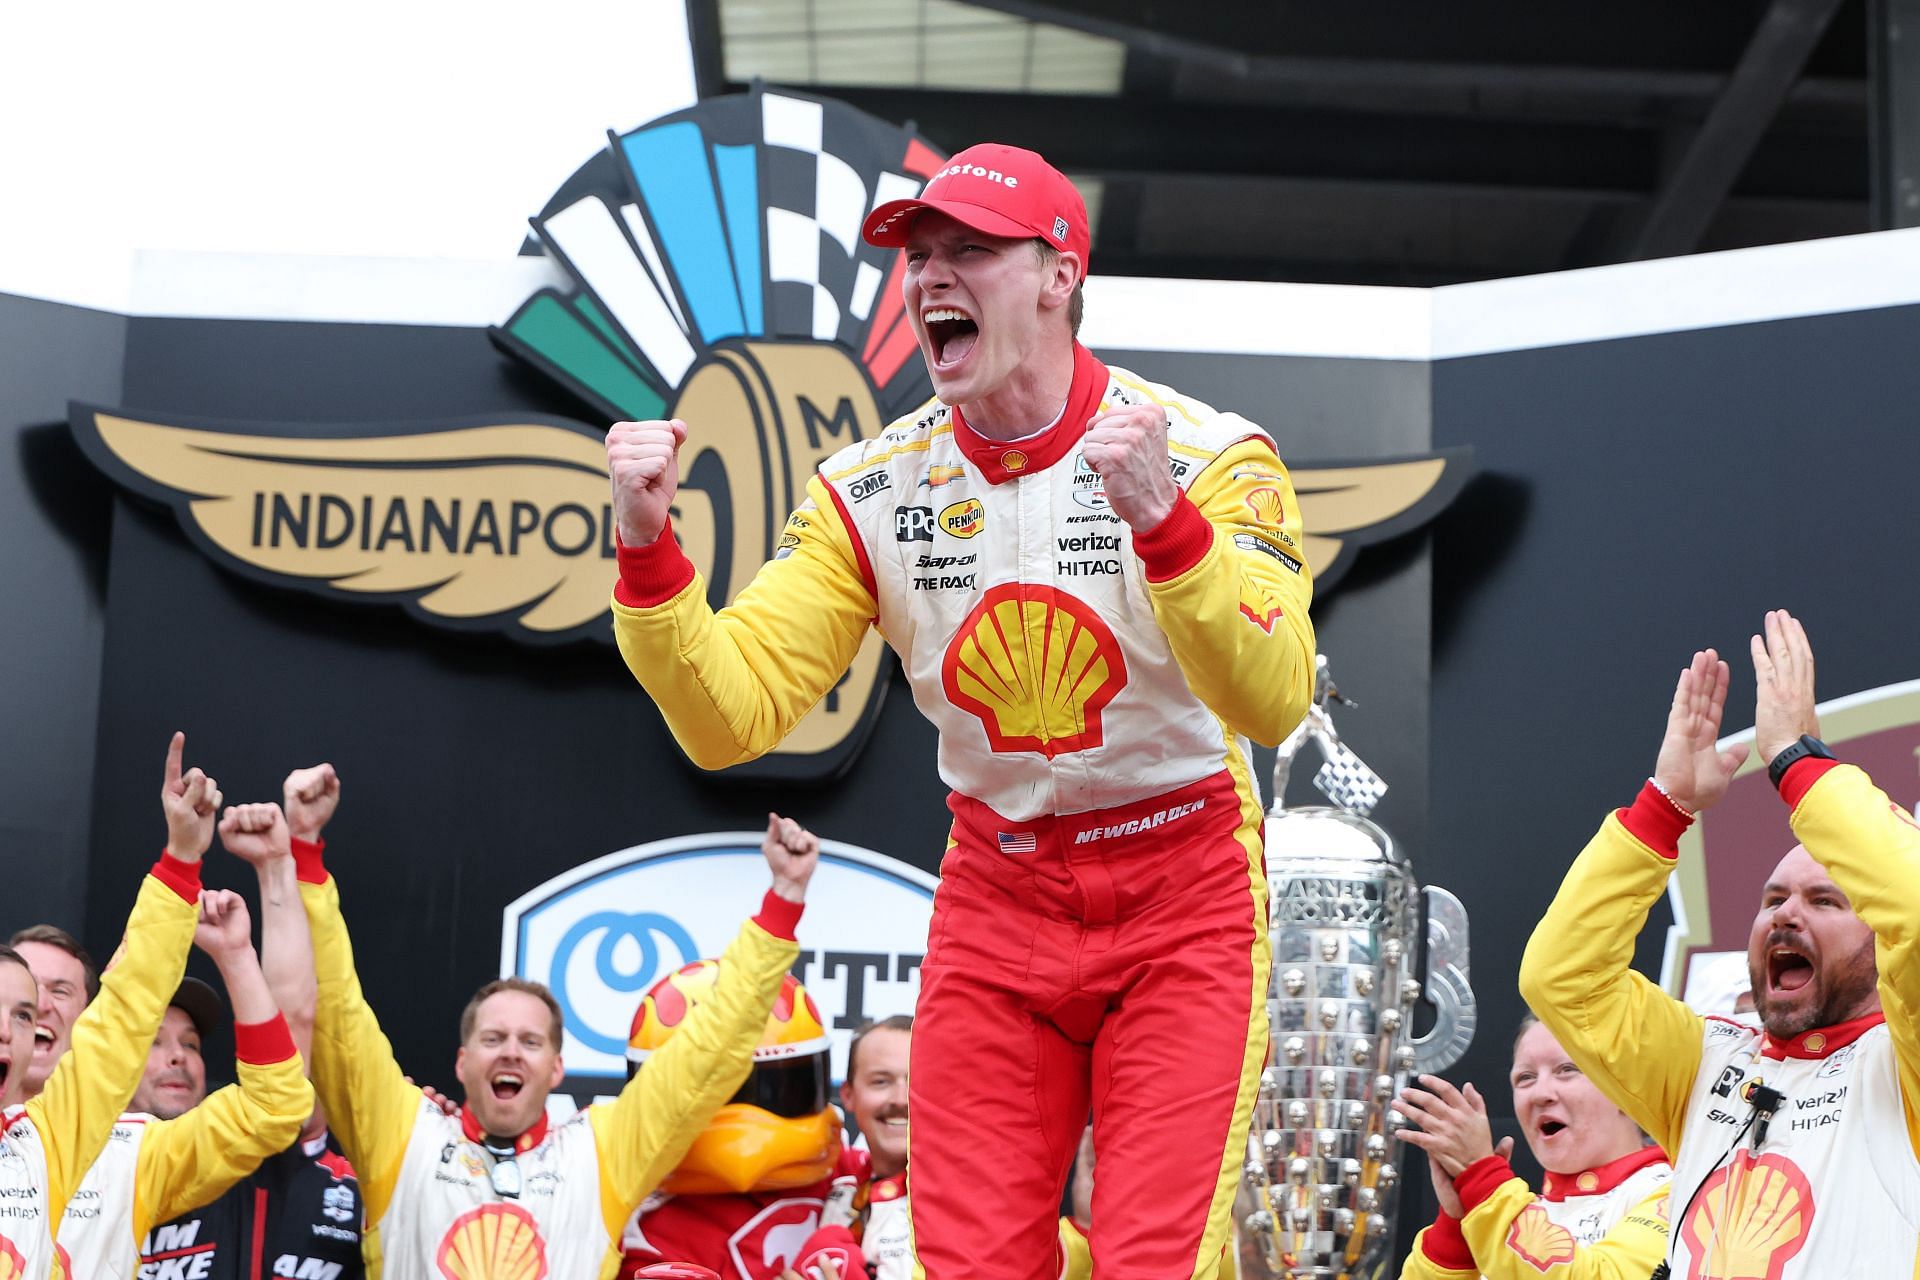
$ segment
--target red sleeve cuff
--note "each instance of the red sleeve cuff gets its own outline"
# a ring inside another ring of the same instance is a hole
[[[753,921],[774,937],[786,940],[796,940],[796,928],[804,909],[804,903],[791,903],[770,890],[764,896],[760,911]]]
[[[164,848],[151,873],[157,879],[177,893],[182,899],[191,904],[198,904],[201,888],[201,865],[199,861],[187,862],[176,858]]]
[[[1796,809],[1811,787],[1830,770],[1839,765],[1840,761],[1808,756],[1801,759],[1790,766],[1782,777],[1779,793],[1790,809]]]
[[[1663,857],[1677,858],[1678,839],[1692,824],[1693,818],[1687,816],[1649,780],[1644,784],[1632,805],[1617,812],[1621,822],[1633,836]]]
[[[308,841],[294,836],[291,841],[291,850],[295,865],[297,878],[300,882],[318,885],[326,883],[328,872],[323,862],[324,840]]]
[[[1428,1261],[1441,1269],[1461,1271],[1477,1271],[1477,1266],[1463,1233],[1459,1220],[1440,1210],[1433,1225],[1421,1234],[1421,1251]]]
[[[654,542],[645,547],[633,548],[622,543],[617,546],[617,561],[620,575],[614,591],[615,598],[620,604],[633,608],[650,608],[665,603],[685,589],[695,576],[695,567],[678,544],[669,521]]]
[[[1196,566],[1211,547],[1214,535],[1213,527],[1183,490],[1178,496],[1170,514],[1151,530],[1135,533],[1132,545],[1144,564],[1148,580],[1152,582],[1166,581],[1180,576]]]
[[[1485,1200],[1499,1187],[1516,1176],[1505,1159],[1496,1154],[1490,1154],[1467,1166],[1455,1179],[1455,1188],[1465,1208],[1470,1212]]]
[[[248,1024],[236,1023],[234,1028],[235,1050],[238,1059],[251,1065],[271,1065],[284,1062],[297,1056],[298,1050],[283,1016],[277,1013],[270,1021]]]

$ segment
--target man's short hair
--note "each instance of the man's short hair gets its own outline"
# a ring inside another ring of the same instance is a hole
[[[87,1001],[91,1003],[99,991],[99,970],[88,952],[72,934],[52,924],[37,924],[20,929],[8,940],[10,949],[29,942],[50,946],[64,952],[77,960],[83,969]]]
[[[914,1023],[913,1015],[902,1014],[867,1022],[856,1031],[850,1043],[847,1061],[846,1078],[850,1081],[855,1077],[857,1057],[862,1041],[872,1032],[878,1030],[889,1030],[911,1033]]]
[[[25,969],[31,974],[31,970],[25,959],[10,945],[0,944],[0,963],[11,963],[16,964]]]
[[[549,1010],[551,1039],[557,1050],[563,1043],[564,1031],[564,1016],[556,999],[545,984],[516,977],[491,980],[476,991],[463,1010],[460,1020],[459,1033],[460,1042],[464,1045],[472,1033],[481,1005],[490,997],[501,992],[510,991],[525,993],[540,999]]]
[[[1068,315],[1072,335],[1078,337],[1084,312],[1084,292],[1085,266],[1083,262],[1081,278],[1076,282],[1070,301]],[[1036,237],[1031,241],[1037,252],[1043,267],[1050,267],[1060,252],[1045,240]]]

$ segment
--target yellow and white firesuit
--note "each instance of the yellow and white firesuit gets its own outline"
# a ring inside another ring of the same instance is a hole
[[[611,1104],[592,1105],[553,1125],[543,1118],[513,1144],[521,1193],[510,1197],[495,1189],[485,1137],[467,1108],[449,1117],[405,1079],[376,1017],[363,997],[334,881],[321,864],[320,845],[295,840],[294,851],[313,939],[318,984],[313,1074],[333,1132],[357,1172],[366,1206],[369,1273],[383,1267],[386,1280],[601,1280],[616,1273],[622,1230],[635,1207],[671,1171],[714,1113],[745,1080],[771,1005],[799,952],[791,933],[802,909],[769,893],[758,916],[747,922],[723,956],[722,978],[671,1042],[651,1057]]]
[[[282,1016],[267,1022],[234,1026],[238,1082],[215,1091],[190,1111],[168,1121],[140,1113],[123,1114],[68,1206],[57,1237],[76,1280],[131,1280],[139,1266],[141,1243],[154,1226],[218,1198],[267,1159],[291,1146],[312,1111],[314,1094],[300,1056]]]
[[[0,1136],[0,1277],[40,1280],[71,1274],[53,1231],[141,1080],[153,1039],[182,976],[197,922],[199,867],[165,856],[141,885],[121,946],[102,977],[99,993],[73,1025],[71,1049],[60,1059],[38,1098],[6,1111]]]
[[[1689,822],[1649,782],[1633,806],[1611,815],[1576,861],[1528,946],[1520,974],[1521,994],[1581,1070],[1674,1157],[1668,1260],[1675,1280],[1752,1276],[1776,1280],[1920,1275],[1920,956],[1920,828],[1857,768],[1811,757],[1791,766],[1780,783],[1795,835],[1844,893],[1874,935],[1882,1013],[1776,1041],[1754,1023],[1702,1017],[1632,970],[1634,943],[1652,903],[1665,893],[1680,836]],[[1784,1098],[1761,1133],[1751,1093],[1760,1083]]]

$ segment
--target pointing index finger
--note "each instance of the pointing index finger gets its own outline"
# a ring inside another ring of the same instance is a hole
[[[168,791],[177,794],[180,788],[184,747],[184,733],[176,730],[170,740],[166,758],[163,783]]]

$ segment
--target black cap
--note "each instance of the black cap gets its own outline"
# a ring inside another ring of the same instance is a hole
[[[224,1002],[214,988],[202,980],[189,976],[184,978],[169,1002],[169,1006],[178,1008],[185,1012],[203,1040],[210,1037],[223,1018],[225,1010]]]

